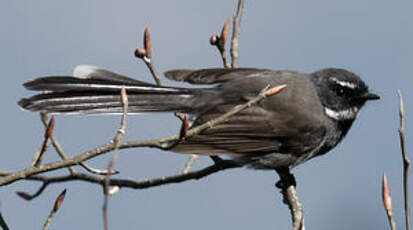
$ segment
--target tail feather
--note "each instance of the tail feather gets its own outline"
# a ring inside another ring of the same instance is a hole
[[[27,110],[51,113],[65,113],[69,114],[74,113],[81,113],[85,114],[98,113],[122,113],[122,105],[120,101],[120,95],[117,93],[110,92],[74,91],[65,91],[67,92],[48,93],[40,94],[20,100],[18,104],[23,108]],[[170,112],[177,111],[189,113],[198,106],[195,105],[196,94],[174,94],[170,95],[166,94],[144,94],[128,93],[128,112],[131,113],[156,112]]]
[[[124,87],[127,91],[141,93],[182,93],[185,91],[192,91],[184,88],[176,88],[156,86],[145,82],[137,81],[130,83],[123,82],[107,79],[78,78],[69,76],[50,76],[48,77],[43,77],[24,83],[24,87],[29,90],[40,91],[52,91],[56,92],[73,91],[87,91],[89,90],[107,92],[109,91],[114,92],[118,92]]]
[[[59,77],[55,76],[39,78],[24,84],[27,89],[44,92],[28,98],[21,99],[18,103],[23,109],[49,113],[65,113],[63,114],[82,113],[86,114],[95,113],[121,113],[122,107],[120,100],[120,92],[122,88],[125,88],[128,95],[129,109],[129,113],[156,112],[171,112],[175,111],[191,113],[195,109],[202,105],[196,102],[203,94],[203,89],[189,89],[183,88],[158,86],[144,82],[123,78],[115,77],[109,75],[99,76],[94,75],[93,77],[81,78],[66,76]],[[115,74],[108,71],[102,73]],[[104,70],[100,70],[100,74]]]

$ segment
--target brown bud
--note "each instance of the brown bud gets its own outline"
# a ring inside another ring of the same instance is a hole
[[[224,25],[221,32],[221,36],[220,36],[223,43],[225,43],[227,39],[230,25],[231,21],[231,18],[229,18]]]
[[[121,90],[121,101],[124,106],[126,103],[128,103],[128,99],[127,95],[126,90],[127,89],[123,88]]]
[[[54,206],[53,210],[54,212],[58,211],[61,206],[62,203],[65,197],[66,191],[66,189],[64,189],[59,195],[56,200]]]
[[[45,138],[50,138],[52,136],[55,123],[55,116],[52,116],[47,126],[45,134]]]
[[[265,92],[266,96],[270,96],[280,93],[283,89],[287,87],[287,86],[288,85],[285,84],[281,85],[275,86],[269,89]]]
[[[150,37],[149,28],[145,28],[144,35],[144,47],[147,53],[146,56],[147,57],[150,59],[152,58],[152,48],[151,41]]]
[[[189,128],[189,122],[188,115],[185,115],[182,121],[182,123],[180,133],[180,138],[183,138],[186,134]]]
[[[382,198],[384,207],[386,210],[387,211],[391,211],[392,209],[392,203],[390,191],[386,175],[387,174],[383,173],[382,180]]]
[[[135,53],[134,53],[137,58],[142,58],[146,56],[147,54],[146,50],[141,48],[139,48],[135,50]]]
[[[24,192],[16,192],[17,195],[23,199],[27,201],[29,201],[33,198],[32,197],[31,195]]]
[[[216,35],[212,35],[210,38],[210,44],[213,45],[217,45],[219,40],[219,37]]]

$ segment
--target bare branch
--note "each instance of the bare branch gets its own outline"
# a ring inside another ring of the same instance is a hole
[[[232,61],[232,68],[238,68],[238,61],[239,53],[238,53],[240,29],[240,25],[244,7],[244,0],[239,0],[236,14],[233,19],[233,30],[231,42],[231,46],[230,50]]]
[[[119,173],[119,171],[113,169],[107,170],[109,169],[100,169],[94,168],[90,166],[83,162],[79,163],[79,164],[89,172],[94,174],[101,175],[115,175]]]
[[[280,179],[275,186],[280,189],[283,196],[283,202],[288,205],[291,213],[293,225],[293,230],[305,230],[304,223],[304,217],[301,203],[300,203],[295,187],[296,187],[296,183],[294,175],[290,173],[288,168],[277,169],[277,173],[279,174]]]
[[[156,178],[148,179],[137,180],[129,179],[110,179],[109,185],[113,187],[117,186],[121,188],[144,189],[168,184],[184,182],[190,180],[197,180],[215,173],[224,170],[234,168],[242,167],[242,165],[236,162],[229,160],[220,160],[220,161],[212,165],[199,170],[191,171],[187,173],[181,173],[173,175]],[[76,172],[77,173],[60,176],[52,176],[34,175],[26,178],[26,180],[39,181],[46,183],[49,185],[55,183],[61,183],[71,181],[82,181],[97,184],[104,186],[105,181],[105,177],[96,176],[88,174]],[[2,171],[1,175],[4,176],[13,174],[6,172]]]
[[[108,164],[107,170],[108,172],[112,171],[112,169],[118,156],[119,150],[119,145],[125,133],[126,129],[126,122],[128,110],[128,100],[125,88],[121,88],[121,100],[123,111],[120,126],[113,140],[115,149],[112,155],[112,157]],[[104,199],[103,210],[104,228],[105,230],[109,230],[108,206],[109,202],[110,186],[110,174],[107,174],[105,177],[103,189],[104,189]],[[147,46],[150,47],[150,45]],[[146,46],[146,41],[145,44]]]
[[[100,175],[108,175],[106,174],[114,175],[120,173],[116,170],[107,171],[106,169],[102,170],[103,169],[97,169],[90,166],[84,162],[80,162],[79,165],[81,166],[89,172]],[[59,156],[64,160],[68,159],[68,157],[66,153],[65,153],[57,140],[54,136],[55,135],[51,135],[50,138],[55,149]],[[42,112],[41,114],[40,112],[40,117],[43,124],[44,124],[46,128],[48,124],[47,121],[47,114]],[[76,172],[76,169],[73,167],[68,167],[69,171],[72,173]]]
[[[59,195],[55,201],[53,208],[49,214],[46,220],[44,225],[43,230],[47,230],[50,226],[51,221],[54,215],[59,209],[60,208],[66,194],[66,189],[64,189]]]
[[[186,174],[187,173],[190,171],[193,164],[199,156],[194,154],[192,154],[188,160],[185,164],[185,165],[184,169],[182,173]]]
[[[45,189],[48,185],[47,181],[46,183],[45,181],[42,185],[35,193],[31,195],[27,193],[23,192],[16,192],[17,195],[25,200],[29,201],[39,196]]]
[[[31,167],[17,172],[11,173],[0,172],[0,175],[5,176],[0,179],[0,187],[23,179],[30,179],[35,175],[45,172],[51,171],[75,165],[92,158],[98,156],[115,149],[114,143],[109,143],[85,152],[77,156],[61,161],[45,164],[38,167]],[[268,86],[257,95],[242,105],[238,105],[226,113],[199,126],[189,129],[186,134],[186,138],[198,134],[207,129],[215,126],[224,122],[237,113],[245,109],[254,105],[269,96],[274,95],[268,93]],[[195,179],[213,173],[222,169],[220,165],[218,167],[216,164],[201,170],[197,173],[189,173],[182,175],[176,175],[168,178],[168,181],[165,182],[165,178],[147,181],[147,183],[140,183],[136,186],[147,186],[149,187],[169,183],[175,183],[184,181],[190,179]],[[123,142],[119,144],[119,149],[142,147],[150,147],[162,149],[168,149],[171,143],[180,141],[179,135],[175,135],[169,137],[148,141]],[[279,92],[287,86],[285,85],[272,87],[269,91],[274,92],[274,88],[277,88]],[[60,178],[63,180],[78,179],[78,175],[82,175],[78,173],[71,178],[70,177]],[[224,168],[231,168],[235,166],[228,167],[228,162],[224,161]]]
[[[0,211],[0,228],[1,226],[3,230],[9,230],[9,228]]]
[[[410,208],[408,192],[408,173],[410,162],[407,152],[405,143],[405,139],[404,112],[403,99],[401,91],[398,91],[400,107],[399,106],[400,123],[399,132],[401,149],[403,160],[403,166],[404,175],[403,173],[404,199],[405,215],[406,225],[406,229],[409,230],[411,229]]]

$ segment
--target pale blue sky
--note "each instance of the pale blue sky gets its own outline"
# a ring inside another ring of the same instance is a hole
[[[345,140],[327,155],[310,161],[294,170],[298,184],[298,192],[304,205],[307,229],[387,229],[388,225],[380,198],[380,179],[383,171],[387,171],[392,191],[395,216],[399,226],[403,226],[401,184],[401,161],[397,131],[398,122],[396,89],[401,89],[405,97],[408,150],[412,150],[411,119],[413,110],[412,93],[413,28],[412,21],[413,2],[409,0],[388,1],[372,0],[253,1],[247,0],[240,40],[240,66],[277,69],[288,69],[310,72],[327,67],[342,67],[359,74],[382,99],[368,104],[363,110]],[[222,66],[217,52],[208,42],[210,35],[219,32],[223,23],[235,10],[237,1],[212,0],[208,1],[183,0],[179,1],[104,1],[100,0],[84,1],[17,1],[0,2],[0,55],[3,87],[0,93],[2,100],[1,138],[3,147],[0,170],[20,170],[29,165],[42,140],[43,130],[37,114],[21,111],[16,104],[20,97],[31,95],[20,84],[41,75],[70,74],[77,64],[96,65],[143,80],[152,80],[144,64],[133,57],[134,48],[141,45],[142,33],[145,27],[150,27],[152,35],[154,62],[160,72],[173,68],[199,68]],[[290,229],[290,214],[273,185],[278,179],[274,172],[236,169],[219,173],[201,180],[143,190],[124,189],[110,199],[110,224],[114,229]],[[52,185],[38,198],[28,203],[15,195],[15,191],[33,192],[39,187],[37,183],[22,181],[0,189],[0,210],[12,229],[40,229],[57,195],[64,188],[69,189],[62,208],[53,220],[51,229],[102,229],[102,191],[100,187],[82,182]],[[73,156],[110,140],[114,135],[120,118],[112,116],[58,116],[56,123],[56,135],[69,155]],[[150,149],[123,150],[115,167],[127,178],[143,178],[173,174],[182,170],[186,156]],[[179,122],[171,115],[130,116],[125,140],[136,140],[167,136],[179,131]],[[109,157],[101,157],[88,162],[96,167],[105,168]],[[58,159],[54,151],[48,151],[45,162]],[[210,164],[209,158],[198,160],[196,168]]]

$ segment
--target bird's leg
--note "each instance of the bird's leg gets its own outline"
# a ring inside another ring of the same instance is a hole
[[[289,168],[281,168],[276,170],[280,178],[280,180],[276,183],[276,187],[280,189],[284,189],[290,187],[288,186],[292,186],[296,187],[296,181],[294,175],[290,173],[290,172]]]
[[[288,205],[292,216],[293,226],[293,230],[300,230],[304,229],[304,219],[302,207],[297,194],[296,189],[296,181],[294,175],[290,173],[289,168],[281,168],[276,170],[280,178],[280,180],[276,183],[276,187],[280,189],[283,196],[283,202]]]

